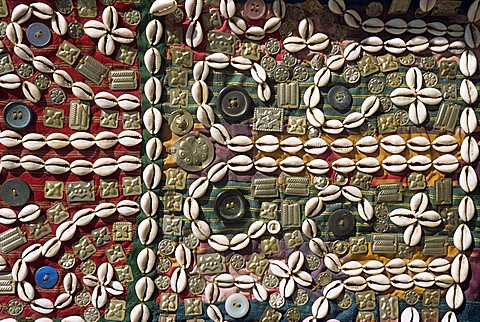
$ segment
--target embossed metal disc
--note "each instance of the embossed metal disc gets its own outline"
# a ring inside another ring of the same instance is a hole
[[[215,152],[213,145],[206,136],[197,132],[192,132],[179,139],[174,145],[171,152],[174,159],[178,166],[189,172],[197,172],[204,169],[213,161]]]

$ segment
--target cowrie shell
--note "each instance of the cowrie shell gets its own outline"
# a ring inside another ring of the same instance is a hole
[[[448,26],[447,27],[447,34],[451,37],[457,38],[461,38],[464,34],[464,28],[459,24],[452,24]]]
[[[334,13],[340,15],[344,13],[346,9],[345,1],[343,0],[329,0],[328,3],[328,8]]]
[[[407,141],[407,147],[411,150],[417,152],[424,152],[430,149],[431,145],[429,140],[427,137],[421,136],[415,136],[413,137]]]
[[[46,73],[53,73],[55,70],[55,65],[47,58],[43,56],[34,56],[33,60],[33,64],[36,69],[41,72]]]
[[[36,133],[27,133],[22,139],[22,146],[31,151],[34,151],[40,149],[46,145],[46,138],[42,134]]]
[[[161,57],[160,53],[157,48],[151,47],[145,52],[144,56],[144,60],[145,66],[150,73],[153,74],[157,74],[159,71],[161,67]]]
[[[385,30],[389,33],[393,35],[398,35],[402,34],[407,31],[408,26],[407,23],[404,19],[399,18],[395,18],[390,20],[385,23]]]
[[[251,60],[247,58],[240,56],[234,56],[236,57],[232,57],[230,63],[232,66],[233,67],[239,70],[249,70],[253,65]]]
[[[256,170],[265,173],[270,173],[275,172],[278,168],[276,160],[270,157],[263,157],[256,161],[255,161],[254,165]]]
[[[427,270],[427,266],[426,262],[420,259],[414,259],[407,264],[407,268],[410,269],[408,270],[414,273],[419,273],[424,272]]]
[[[322,159],[314,159],[306,164],[307,170],[308,171],[313,174],[321,175],[327,173],[330,169],[328,162]]]
[[[272,17],[266,20],[263,28],[265,33],[268,34],[276,32],[281,26],[282,23],[281,18],[277,17]]]
[[[347,129],[353,129],[359,127],[364,123],[365,119],[365,115],[359,112],[353,112],[348,114],[345,118],[343,122],[343,126]]]
[[[304,18],[299,22],[298,29],[299,33],[302,38],[307,39],[313,35],[314,24],[311,18]]]
[[[297,137],[288,137],[280,142],[280,147],[282,151],[289,153],[296,153],[300,151],[303,147],[303,142]]]
[[[480,45],[480,32],[477,26],[471,23],[468,23],[465,29],[464,38],[464,39],[467,46],[473,49],[478,48]]]
[[[345,62],[345,58],[342,55],[338,54],[337,55],[333,55],[328,57],[325,63],[326,67],[329,69],[334,71],[339,69],[343,66]]]
[[[160,41],[162,37],[163,33],[163,27],[160,21],[156,19],[153,19],[147,24],[146,29],[146,37],[148,41],[151,46],[156,46]]]
[[[360,44],[356,42],[352,42],[346,46],[343,52],[343,55],[346,61],[353,61],[359,58],[361,53],[362,48],[361,48]]]
[[[460,118],[460,125],[462,129],[465,133],[469,134],[473,133],[476,129],[478,125],[478,119],[477,119],[475,111],[470,107],[466,107],[462,112]]]
[[[158,233],[158,224],[152,218],[148,217],[140,222],[138,229],[138,233],[139,239],[143,246],[144,245],[150,245],[155,239]]]
[[[472,163],[477,160],[480,152],[479,151],[479,147],[477,141],[471,136],[467,136],[463,141],[460,150],[462,159],[468,164]]]
[[[384,49],[389,52],[395,54],[399,54],[403,53],[406,49],[406,45],[405,41],[400,38],[392,38],[394,39],[389,39],[384,42]]]
[[[446,25],[440,22],[431,22],[427,23],[427,32],[435,36],[442,36],[446,34],[447,30],[447,29]]]
[[[458,208],[459,216],[463,221],[467,222],[473,219],[476,210],[473,199],[469,196],[464,196],[460,202]]]
[[[331,134],[336,135],[341,133],[344,129],[343,123],[339,120],[335,119],[330,119],[325,122],[322,127],[323,131],[329,134]]]
[[[420,19],[416,19],[409,21],[407,24],[407,28],[408,32],[414,34],[418,35],[423,34],[427,31],[427,26],[426,22]]]
[[[72,85],[72,93],[78,98],[82,100],[93,100],[94,96],[94,93],[92,89],[86,84],[82,82],[74,82]]]
[[[74,82],[72,77],[65,71],[60,69],[57,69],[53,74],[53,79],[55,83],[62,87],[69,88],[71,88]]]
[[[391,155],[386,158],[382,161],[382,165],[385,170],[389,172],[396,173],[404,171],[407,167],[407,160],[401,155]]]
[[[368,221],[372,219],[373,218],[374,212],[373,208],[371,204],[367,199],[363,198],[357,205],[357,211],[359,215],[363,220]]]
[[[252,149],[253,148],[253,144],[252,140],[248,137],[243,135],[239,135],[232,138],[225,143],[227,143],[227,147],[232,151],[241,153],[246,152]]]
[[[162,93],[162,86],[160,81],[158,78],[151,76],[146,82],[144,86],[144,93],[146,97],[150,104],[154,105],[159,103]]]
[[[325,86],[329,83],[331,75],[331,70],[326,67],[322,67],[315,73],[314,78],[314,85],[321,87]]]
[[[95,145],[95,136],[92,134],[88,132],[75,132],[70,136],[69,141],[70,139],[70,144],[75,148],[80,150],[84,150],[89,148]]]
[[[263,152],[267,152],[268,153],[276,151],[279,147],[279,142],[278,138],[272,135],[265,135],[257,139],[255,143],[255,147],[259,150]]]
[[[337,199],[341,196],[341,189],[339,186],[335,185],[330,185],[326,187],[326,188],[319,192],[318,196],[323,200],[321,201],[328,202],[333,201]]]
[[[467,105],[471,105],[474,104],[477,100],[478,96],[478,92],[475,85],[474,85],[472,81],[468,79],[464,79],[461,83],[460,88],[460,95],[464,101]]]
[[[44,166],[44,162],[41,158],[34,155],[25,155],[19,160],[22,167],[23,168],[28,171],[36,171],[40,170],[45,167]],[[3,159],[2,162],[2,166],[4,166],[3,163]]]
[[[144,113],[143,118],[143,123],[145,127],[149,132],[151,135],[156,134],[159,132],[163,122],[162,115],[159,109],[152,107],[147,109]]]
[[[330,143],[330,148],[336,153],[343,154],[347,154],[351,152],[353,149],[353,142],[346,138],[339,138]]]
[[[141,159],[133,155],[131,155],[125,154],[127,155],[123,155],[117,160],[118,168],[123,171],[130,172],[134,171],[140,168],[142,164]]]
[[[384,43],[382,39],[376,36],[371,36],[364,39],[360,42],[361,45],[363,50],[368,52],[371,53],[375,53],[383,49],[383,47]]]
[[[143,248],[139,253],[137,257],[137,265],[141,273],[148,273],[152,271],[154,267],[155,263],[156,257],[155,253],[149,248]]]
[[[467,17],[468,21],[472,23],[476,22],[480,20],[480,2],[478,1],[473,1],[471,5],[469,7],[467,13]]]
[[[103,131],[98,133],[95,137],[95,144],[102,149],[108,149],[116,145],[118,141],[118,137],[115,133],[107,131]]]
[[[368,97],[362,102],[361,108],[361,112],[363,113],[365,117],[369,117],[375,114],[378,110],[380,106],[380,99],[373,95]]]
[[[326,285],[323,290],[323,293],[327,299],[333,300],[339,297],[341,293],[342,293],[344,289],[344,285],[339,280],[335,280]]]
[[[328,314],[329,308],[329,303],[326,297],[322,296],[321,296],[316,299],[312,305],[312,318],[315,319],[322,319]],[[335,0],[338,1],[340,0]]]
[[[463,292],[459,284],[453,284],[447,291],[445,295],[445,299],[447,304],[451,309],[455,310],[461,307],[465,301],[465,297]]]
[[[251,26],[245,31],[244,36],[248,39],[258,41],[264,38],[265,36],[265,31],[262,27],[258,26]]]
[[[112,158],[100,158],[95,160],[93,164],[93,169],[94,173],[100,176],[107,176],[113,174],[118,168],[118,164],[116,160]]]
[[[406,147],[406,144],[404,140],[401,136],[397,135],[390,135],[385,137],[380,140],[380,146],[386,151],[392,154],[398,154],[402,152],[403,152]]]
[[[421,52],[429,48],[429,41],[426,37],[422,36],[418,36],[411,38],[406,44],[407,50],[408,50],[415,53]]]
[[[29,20],[33,12],[32,8],[30,6],[21,3],[16,5],[13,9],[11,13],[11,21],[21,24]]]
[[[10,42],[14,44],[19,44],[23,42],[23,31],[21,27],[18,23],[14,22],[12,22],[7,25],[6,30],[6,35]]]
[[[232,0],[221,0],[220,3],[220,12],[224,17],[228,19],[232,18],[235,14],[236,9],[236,5],[234,1]]]
[[[382,274],[376,274],[378,275],[374,275],[367,277],[366,281],[369,288],[377,292],[382,292],[387,291],[390,287],[390,279],[386,276]]]
[[[159,205],[159,199],[158,195],[151,191],[147,191],[147,192],[143,194],[140,200],[140,206],[147,216],[152,216],[157,212]]]
[[[363,158],[356,162],[356,166],[357,170],[364,173],[368,173],[370,174],[375,173],[380,170],[380,165],[379,161],[375,158],[371,157],[365,157],[367,158]]]
[[[337,255],[333,253],[327,253],[324,258],[324,263],[327,268],[328,269],[334,273],[336,273],[340,272],[341,268],[341,263]]]
[[[142,138],[141,133],[138,132],[133,130],[124,130],[118,134],[118,142],[122,145],[126,147],[130,147],[135,146],[141,143],[142,142]]]
[[[310,154],[315,155],[320,155],[326,152],[328,148],[328,144],[322,138],[318,137],[314,138],[312,138],[305,142],[304,145],[304,151]]]
[[[152,296],[156,288],[153,280],[148,276],[144,276],[137,281],[135,285],[135,292],[140,301],[144,302],[149,300]],[[178,268],[172,273],[171,280],[171,287],[174,292],[182,292],[186,287],[187,282],[186,279],[186,274],[182,268]]]
[[[344,20],[347,25],[353,28],[360,28],[360,27],[362,24],[362,20],[359,14],[356,10],[350,9],[349,9],[344,12]]]
[[[450,154],[444,154],[433,160],[433,165],[435,169],[441,172],[449,173],[453,172],[458,169],[459,165],[459,163],[456,157]]]
[[[150,14],[154,15],[155,16],[164,16],[169,14],[173,12],[177,7],[177,2],[174,0],[157,0],[151,5],[150,10]]]
[[[451,275],[447,274],[443,274],[435,277],[435,284],[437,287],[444,288],[449,288],[454,282],[454,281]]]
[[[436,4],[436,0],[420,0],[419,3],[419,10],[420,8],[421,12],[425,12],[425,13],[430,11],[434,8]]]
[[[294,53],[298,52],[306,48],[307,46],[307,41],[304,39],[300,37],[294,36],[290,36],[286,38],[285,38],[283,42],[283,45],[285,49],[289,52]],[[313,36],[309,39],[310,41],[310,46],[314,48],[315,48],[323,46],[323,44],[320,37],[314,35],[315,37],[314,39]],[[312,50],[314,49],[309,48]],[[320,43],[321,45],[318,44]],[[327,45],[328,47],[328,42]]]
[[[360,202],[363,196],[361,190],[358,188],[354,186],[346,186],[341,189],[341,191],[343,196],[349,201],[356,203]]]
[[[247,231],[249,237],[253,239],[255,239],[259,238],[263,235],[264,235],[267,229],[267,224],[262,220],[257,220],[251,224]]]
[[[433,260],[428,264],[428,269],[433,272],[438,273],[442,273],[448,271],[450,267],[450,263],[447,259],[443,258],[437,258]]]
[[[409,169],[413,171],[420,172],[422,172],[428,170],[432,165],[431,159],[426,156],[422,155],[416,155],[411,158],[407,161]]]
[[[216,69],[224,69],[228,67],[229,65],[229,61],[228,56],[222,53],[215,53],[208,55],[205,59],[205,60],[208,66],[213,68]]]
[[[286,6],[285,1],[281,0],[275,0],[272,5],[272,10],[274,15],[282,19],[285,17],[286,11]]]
[[[413,278],[406,274],[399,274],[401,275],[396,275],[391,277],[391,284],[396,288],[405,290],[410,288],[414,285]]]
[[[280,162],[279,165],[281,170],[287,173],[295,173],[293,174],[299,173],[304,170],[305,166],[304,161],[300,158],[296,156],[289,156]]]
[[[432,145],[433,149],[439,152],[445,153],[449,153],[454,151],[458,146],[458,144],[456,140],[453,136],[447,134],[437,137],[432,143]]]
[[[371,18],[364,21],[361,26],[364,31],[368,33],[374,34],[375,33],[379,33],[383,31],[385,26],[384,22],[381,19],[377,18]]]
[[[189,23],[185,36],[185,41],[187,45],[188,46],[194,48],[198,47],[202,42],[203,40],[203,30],[202,26],[199,21],[194,20]]]
[[[114,94],[107,92],[100,92],[96,94],[95,95],[94,100],[96,105],[97,105],[101,108],[102,108],[106,109],[115,107],[118,103],[118,99],[117,98]]]
[[[404,309],[401,314],[401,321],[412,322],[420,322],[420,315],[418,311],[415,307],[408,307]]]
[[[117,204],[117,208],[116,208],[118,213],[124,216],[130,216],[139,212],[140,210],[138,205],[136,202],[129,200],[122,200]]]
[[[41,314],[48,314],[54,311],[54,306],[53,302],[49,299],[45,298],[38,298],[33,300],[30,303],[31,308],[37,312]]]
[[[75,160],[71,162],[70,168],[71,172],[79,176],[84,176],[90,174],[93,170],[93,166],[92,162],[85,160],[78,159],[80,160]]]
[[[360,276],[353,276],[346,278],[343,282],[343,283],[346,289],[355,292],[363,291],[367,286],[367,283],[364,277]]]
[[[185,10],[187,17],[191,20],[197,20],[200,16],[202,11],[203,3],[202,1],[194,0],[187,0],[185,3]]]
[[[371,136],[365,136],[356,142],[355,146],[357,150],[365,154],[370,154],[375,152],[378,148],[378,141],[375,137]]]
[[[63,174],[69,171],[70,169],[70,163],[67,161],[63,159],[59,158],[51,158],[47,160],[46,159],[44,167],[47,172],[51,174]]]
[[[315,108],[311,108],[307,109],[306,114],[307,120],[312,126],[317,128],[322,126],[323,125],[325,121],[325,117],[321,109],[314,107]]]
[[[243,35],[245,32],[247,28],[246,21],[241,18],[237,16],[234,16],[228,20],[228,24],[230,28],[235,34],[239,35]]]
[[[312,238],[309,242],[309,248],[314,254],[323,258],[324,257],[328,254],[328,249],[325,243],[319,238]]]
[[[51,23],[52,29],[57,35],[62,36],[66,34],[68,30],[68,23],[64,16],[60,13],[56,11],[54,11],[54,13],[51,19]]]
[[[353,172],[355,169],[355,162],[349,158],[341,158],[332,162],[332,169],[333,169],[338,172],[345,173]]]
[[[377,260],[370,260],[363,264],[363,272],[366,274],[371,275],[375,275],[380,274],[384,271],[384,267],[383,263]]]
[[[395,259],[391,259],[385,266],[385,268],[390,274],[397,275],[404,273],[407,268],[407,266],[404,260],[400,258],[393,258]]]
[[[456,229],[454,233],[453,240],[455,247],[459,250],[463,252],[470,248],[473,242],[473,238],[470,229],[467,225],[462,223]]]
[[[352,276],[360,275],[363,271],[363,266],[360,262],[353,260],[351,261],[345,262],[341,267],[341,271],[342,273],[347,275]]]
[[[47,139],[47,145],[52,148],[54,149],[58,149],[63,148],[69,145],[70,144],[70,140],[68,136],[62,133],[58,133],[56,132],[47,136],[46,141]]]
[[[462,253],[455,256],[451,263],[451,275],[455,283],[462,283],[467,279],[469,271],[470,271],[470,265],[468,259],[466,255]]]
[[[34,58],[35,57],[33,53],[29,47],[24,44],[18,43],[19,44],[15,44],[14,49],[15,54],[21,58],[23,60],[28,61],[32,61]]]
[[[319,214],[323,207],[323,203],[321,199],[318,197],[314,197],[307,200],[307,201],[305,205],[305,216],[308,218],[313,217]]]
[[[192,86],[191,93],[192,91],[192,97],[197,104],[200,105],[206,104],[208,100],[209,93],[208,86],[204,81],[200,80],[197,81],[196,80]]]
[[[24,81],[22,85],[22,90],[25,97],[26,98],[30,101],[34,103],[38,103],[40,101],[41,97],[41,93],[38,87],[34,84],[28,81]]]
[[[432,52],[439,53],[445,52],[449,47],[449,42],[447,38],[443,37],[436,37],[429,40],[429,48]]]

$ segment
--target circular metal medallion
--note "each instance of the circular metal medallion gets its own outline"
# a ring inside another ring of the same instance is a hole
[[[382,219],[378,219],[374,222],[373,227],[376,232],[383,233],[387,232],[389,228],[388,222],[386,220]]]
[[[91,297],[89,293],[85,290],[75,295],[74,299],[75,303],[79,306],[85,306],[91,303]]]
[[[291,23],[287,21],[283,21],[279,29],[279,32],[282,37],[285,38],[292,35],[295,29],[292,23]]]
[[[88,274],[93,274],[96,270],[96,263],[92,260],[89,259],[81,263],[79,267],[81,272],[87,275]]]
[[[21,301],[16,300],[12,300],[8,302],[7,309],[8,314],[13,315],[11,316],[16,316],[20,315],[23,311],[25,306]]]
[[[319,190],[323,190],[327,187],[329,186],[330,182],[329,183],[329,178],[326,176],[315,176],[313,179],[314,184],[315,188]]]
[[[341,256],[345,255],[349,250],[349,243],[343,240],[336,240],[333,244],[332,246],[333,250],[334,253]]]
[[[381,219],[385,218],[388,214],[388,209],[386,205],[382,203],[383,204],[377,204],[374,209],[375,210],[374,213],[375,217]]]
[[[288,322],[296,322],[300,321],[301,317],[299,310],[296,308],[289,308],[285,313],[285,317]]]
[[[367,16],[372,17],[376,17],[380,16],[383,12],[383,5],[379,2],[372,2],[370,3],[369,3],[366,9],[366,12]]]
[[[299,65],[298,65],[294,67],[293,72],[293,79],[295,80],[302,81],[306,81],[309,77],[309,73],[307,68],[303,66]]]
[[[287,52],[283,54],[282,58],[282,62],[283,62],[285,66],[290,67],[292,67],[296,65],[297,63],[297,58],[293,55]]]
[[[320,259],[318,256],[309,254],[305,256],[306,262],[306,266],[308,270],[313,271],[319,268],[321,263]]]
[[[435,87],[438,83],[438,78],[436,74],[432,72],[425,72],[423,75],[424,82],[424,86],[427,87]]]
[[[409,120],[408,112],[404,110],[400,110],[396,112],[395,112],[394,116],[397,123],[399,125],[403,126],[408,124]]]
[[[340,308],[344,309],[348,309],[352,304],[352,298],[348,293],[344,293],[337,298],[337,304]]]
[[[197,172],[204,169],[213,161],[215,152],[213,145],[206,136],[197,132],[193,132],[182,137],[175,143],[171,151],[175,162],[183,169],[189,172]]]
[[[22,63],[17,69],[18,75],[23,78],[29,78],[33,75],[34,71],[33,67],[29,64],[25,63]]]
[[[277,39],[273,38],[269,38],[265,43],[265,49],[267,53],[271,55],[275,55],[279,53],[281,48],[280,46],[280,42]]]
[[[81,23],[77,22],[73,22],[68,25],[68,32],[69,36],[75,39],[78,39],[83,36],[84,32],[83,26]]]
[[[244,268],[246,263],[244,256],[239,254],[234,254],[230,259],[230,265],[234,270],[239,271],[239,270]]]
[[[414,305],[418,302],[420,298],[420,294],[417,291],[413,290],[407,290],[404,295],[405,300],[408,305]]]
[[[321,286],[325,286],[329,284],[333,279],[333,275],[327,272],[323,272],[321,273],[320,273],[317,279],[317,283]]]
[[[187,236],[183,239],[184,244],[190,249],[194,249],[199,246],[200,242],[198,238],[195,235],[191,234]]]
[[[161,240],[158,246],[158,251],[162,254],[167,256],[172,255],[175,249],[175,245],[173,241],[166,239],[162,239],[164,240]]]
[[[199,275],[194,275],[190,277],[188,281],[189,289],[190,293],[194,294],[195,295],[201,294],[205,289],[206,285],[205,280]]]
[[[346,67],[344,70],[343,76],[347,83],[353,84],[359,81],[361,76],[359,69],[356,67]]]
[[[49,96],[52,102],[55,104],[59,105],[65,103],[67,98],[66,94],[62,89],[58,88],[55,88],[50,91]]]
[[[266,274],[263,278],[263,283],[265,286],[266,287],[271,289],[276,288],[279,284],[279,278],[272,274]]]
[[[269,299],[269,303],[272,308],[277,309],[283,307],[285,303],[285,299],[279,292],[275,292],[271,294]]]
[[[403,82],[403,77],[401,73],[391,73],[386,76],[386,84],[391,87],[400,87]]]
[[[273,77],[276,82],[287,82],[290,77],[290,72],[288,67],[284,65],[280,64],[278,65],[277,65],[273,72]]]
[[[141,14],[138,10],[132,9],[130,9],[124,13],[124,16],[126,23],[132,26],[135,26],[139,24],[141,20]]]
[[[67,253],[69,252],[65,253],[60,257],[59,261],[58,261],[60,266],[65,269],[70,269],[73,267],[74,267],[76,261],[75,260],[75,255],[72,253]]]
[[[267,73],[272,73],[277,65],[277,64],[276,60],[271,56],[267,56],[267,55],[263,57],[262,58],[260,62],[261,66],[264,68]]]
[[[414,54],[410,53],[404,56],[399,57],[399,61],[402,65],[407,66],[411,66],[415,64],[416,58]]]
[[[165,290],[169,288],[170,286],[170,277],[166,275],[160,275],[155,279],[155,283],[158,289],[163,290]]]
[[[308,303],[309,297],[307,292],[306,291],[302,289],[298,289],[296,292],[294,300],[294,304],[300,306],[302,306]]]
[[[100,318],[100,311],[96,308],[92,307],[88,307],[84,312],[84,317],[85,321],[90,322],[97,322]]]
[[[169,123],[171,131],[176,134],[180,136],[184,135],[188,133],[192,130],[194,123],[194,122],[193,118],[191,114],[184,110],[179,110],[174,111],[170,116],[169,119]]]
[[[385,86],[385,82],[382,79],[375,77],[368,82],[368,89],[371,93],[375,94],[379,94],[383,91]]]
[[[51,84],[51,79],[47,76],[43,74],[39,74],[35,79],[35,85],[41,90],[45,90],[49,88]]]
[[[170,259],[166,257],[159,257],[157,261],[157,271],[160,273],[165,273],[169,271],[172,266],[172,263]]]

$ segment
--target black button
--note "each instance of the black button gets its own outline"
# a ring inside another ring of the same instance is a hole
[[[328,100],[331,106],[336,109],[341,111],[345,111],[349,109],[352,103],[352,96],[348,89],[345,86],[337,85],[331,88],[328,93]]]
[[[329,229],[335,236],[346,236],[350,234],[354,230],[355,226],[355,219],[349,210],[342,209],[338,209],[331,214],[328,221]]]
[[[20,130],[25,128],[29,126],[32,122],[34,113],[31,108],[27,105],[21,102],[11,102],[4,107],[3,114],[3,119],[8,127],[14,130]]]
[[[238,86],[228,86],[220,91],[216,104],[218,109],[225,119],[230,122],[237,122],[249,119],[252,113],[252,109],[251,98],[247,91],[243,88]]]
[[[222,191],[216,198],[215,205],[215,210],[216,214],[225,220],[232,221],[243,217],[246,212],[248,204],[242,193],[236,190]]]
[[[8,180],[4,182],[0,189],[0,194],[3,199],[5,203],[11,206],[21,206],[27,203],[27,202],[30,197],[31,192],[29,186],[22,180],[17,178],[13,178]]]

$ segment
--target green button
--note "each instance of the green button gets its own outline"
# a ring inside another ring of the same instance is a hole
[[[216,214],[225,220],[229,221],[233,221],[237,219],[241,218],[245,215],[248,206],[248,202],[240,192],[236,190],[232,190],[230,191],[224,191],[219,194],[216,199],[215,204],[215,210]]]
[[[8,180],[4,182],[0,189],[0,195],[3,199],[5,203],[11,206],[21,206],[27,203],[27,202],[30,197],[31,192],[29,186],[22,180],[17,178],[13,178]]]
[[[4,107],[3,114],[3,119],[8,127],[14,130],[19,130],[24,129],[30,125],[34,117],[34,113],[31,108],[27,105],[23,103],[19,102],[11,102]]]

